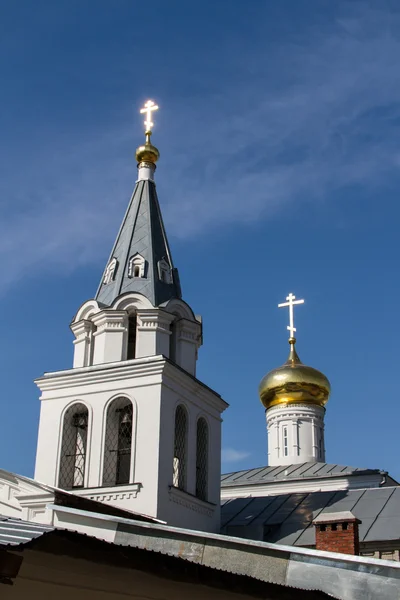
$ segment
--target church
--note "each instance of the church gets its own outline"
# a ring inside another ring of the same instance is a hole
[[[145,142],[135,150],[138,169],[136,184],[94,297],[81,303],[70,325],[74,337],[72,369],[46,373],[35,381],[40,391],[40,418],[34,479],[0,470],[0,511],[18,531],[18,518],[30,523],[81,532],[109,541],[115,541],[129,519],[158,531],[183,529],[196,535],[217,536],[222,540],[242,539],[244,543],[278,544],[310,557],[315,550],[353,554],[352,561],[365,560],[364,572],[369,559],[400,560],[400,486],[387,472],[327,463],[324,436],[324,419],[331,383],[323,373],[301,362],[296,345],[293,309],[303,302],[290,293],[281,306],[289,311],[289,355],[286,363],[266,374],[259,386],[260,400],[265,409],[268,444],[268,465],[221,475],[221,418],[229,403],[195,376],[198,351],[203,342],[202,319],[184,299],[168,241],[156,189],[155,175],[159,152],[152,142],[152,115],[158,107],[150,100],[141,111],[145,116]],[[2,532],[6,539],[13,539],[13,534]]]

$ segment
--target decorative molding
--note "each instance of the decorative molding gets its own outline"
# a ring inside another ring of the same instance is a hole
[[[174,487],[170,485],[169,492],[169,500],[177,504],[195,512],[202,514],[210,518],[213,517],[215,510],[215,505],[212,505],[193,496],[184,491]]]
[[[145,259],[139,252],[129,258],[128,265],[128,277],[134,279],[145,278],[147,274],[145,273],[147,264]],[[135,271],[139,271],[137,275],[135,275]]]
[[[173,284],[171,268],[167,261],[164,259],[162,259],[157,262],[159,280],[167,284]]]
[[[106,487],[92,488],[85,488],[74,492],[76,495],[100,502],[110,502],[122,500],[122,501],[136,498],[142,487],[142,483],[133,483],[125,486],[115,486],[107,488]]]
[[[116,272],[118,267],[118,263],[117,258],[113,257],[108,264],[105,271],[103,279],[103,284],[106,285],[111,283],[114,281]]]
[[[120,330],[124,331],[127,330],[127,315],[126,311],[104,310],[93,316],[93,324],[97,327],[97,331],[92,335],[95,337],[102,333],[106,331],[111,331]]]
[[[148,168],[153,170],[154,171],[156,169],[156,165],[153,163],[145,161],[143,161],[138,163],[138,168]]]
[[[174,320],[174,316],[167,312],[160,309],[146,309],[142,310],[138,310],[137,313],[138,320],[137,329],[139,331],[147,331],[151,330],[156,331],[160,330],[169,335],[171,334],[170,326],[173,320]]]

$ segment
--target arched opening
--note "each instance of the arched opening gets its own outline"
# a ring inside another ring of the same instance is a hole
[[[176,362],[177,358],[177,318],[179,317],[176,317],[170,326],[170,332],[171,330],[169,341],[169,359],[174,362]]]
[[[202,417],[197,420],[196,455],[196,496],[203,500],[207,500],[208,476],[208,426],[206,420]]]
[[[186,409],[181,405],[179,405],[176,410],[175,415],[174,442],[173,474],[173,486],[183,490],[186,488],[186,474],[187,452],[187,436],[188,422]]]
[[[132,359],[136,357],[136,339],[137,319],[135,313],[129,317],[128,322],[128,335],[127,358],[128,360]]]
[[[82,488],[84,485],[87,450],[88,410],[84,404],[80,403],[76,403],[69,407],[64,416],[59,475],[59,487],[63,489]]]
[[[137,264],[134,268],[134,277],[140,277],[140,268]]]
[[[104,451],[103,486],[110,486],[128,484],[130,480],[132,445],[133,413],[133,409],[131,401],[125,397],[116,398],[109,406],[106,415],[106,429]]]

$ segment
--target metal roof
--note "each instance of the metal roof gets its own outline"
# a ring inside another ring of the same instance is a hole
[[[384,487],[356,490],[349,490],[288,494],[272,496],[230,499],[221,506],[221,533],[247,537],[246,529],[251,536],[265,541],[294,546],[313,546],[315,542],[314,526],[312,524],[313,518],[322,514],[349,511],[362,522],[359,527],[360,542],[371,542],[400,540],[400,487]]]
[[[0,516],[0,545],[17,545],[29,542],[33,539],[37,538],[46,533],[55,529],[54,527],[39,524],[13,518]]]
[[[353,475],[364,475],[379,474],[383,472],[378,469],[366,469],[327,463],[308,462],[304,463],[285,466],[277,466],[263,467],[234,472],[222,475],[221,480],[221,488],[239,485],[247,485],[299,479],[336,477]]]
[[[124,293],[137,292],[142,294],[149,299],[153,306],[157,306],[173,298],[181,298],[181,293],[178,272],[174,267],[163,222],[154,182],[147,180],[141,180],[137,183],[107,264],[113,257],[118,261],[114,280],[106,285],[103,284],[104,272],[95,298],[101,303],[110,306],[115,299]],[[145,277],[129,277],[128,270],[129,259],[138,253],[146,260]],[[158,274],[158,262],[163,259],[168,263],[172,273],[172,283],[161,281]]]

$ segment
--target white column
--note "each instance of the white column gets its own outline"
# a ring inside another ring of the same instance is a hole
[[[71,329],[76,338],[73,342],[74,346],[74,352],[73,367],[75,368],[87,366],[89,365],[90,354],[91,334],[93,327],[92,322],[84,319],[71,324]]]
[[[108,310],[103,310],[92,317],[93,324],[98,328],[94,335],[94,345],[93,364],[99,364],[120,361],[124,359],[126,353],[125,350],[127,342],[128,326],[128,316],[126,311]]]
[[[299,452],[299,443],[298,428],[298,424],[297,420],[293,419],[292,422],[292,429],[293,449],[293,456],[298,456]]]
[[[201,341],[201,325],[197,322],[182,318],[177,321],[175,325],[176,329],[176,363],[192,375],[196,375],[196,368],[197,354]]]
[[[137,328],[136,351],[136,357],[163,355],[168,358],[169,356],[169,340],[171,333],[170,327],[175,316],[161,309],[154,309],[143,309],[137,311]]]

